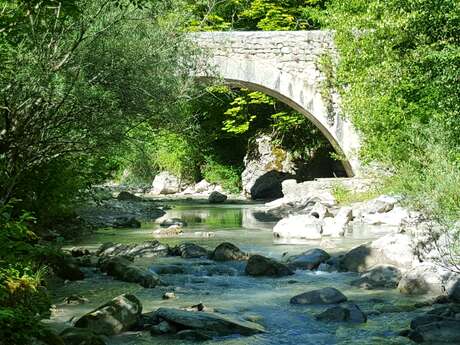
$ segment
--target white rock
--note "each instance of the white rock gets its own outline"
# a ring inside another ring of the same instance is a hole
[[[328,236],[337,237],[344,236],[346,232],[349,223],[353,217],[353,212],[351,207],[342,207],[334,218],[327,218],[323,219],[324,224],[323,227],[323,236]]]
[[[151,193],[154,194],[172,194],[176,193],[180,191],[180,182],[178,178],[166,171],[164,171],[155,176],[152,186]]]
[[[437,265],[426,262],[418,265],[407,271],[399,282],[398,289],[401,293],[412,295],[431,293],[443,295],[448,293],[448,288],[451,283],[454,273],[451,271]]]
[[[196,193],[200,193],[207,192],[213,187],[209,182],[203,179],[194,186],[194,190]]]
[[[373,225],[378,225],[382,224],[396,226],[401,226],[405,220],[409,218],[409,212],[405,209],[401,207],[397,206],[390,211],[383,213],[378,213],[380,212],[375,213],[365,214],[363,217],[363,221],[368,224]]]
[[[288,238],[311,239],[321,239],[322,227],[322,222],[316,218],[309,215],[291,215],[281,220],[277,223],[273,229],[273,233],[275,237],[280,238]]]
[[[365,205],[367,213],[385,213],[391,211],[394,207],[396,203],[398,203],[399,199],[395,197],[386,195],[382,195],[378,197],[365,203]]]
[[[309,213],[311,216],[316,218],[320,220],[322,220],[327,217],[333,217],[332,213],[330,212],[328,208],[321,203],[317,201]]]

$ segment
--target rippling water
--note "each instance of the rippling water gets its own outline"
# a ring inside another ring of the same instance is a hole
[[[72,282],[56,289],[54,295],[57,309],[50,322],[58,329],[69,326],[73,320],[119,294],[128,292],[133,293],[142,301],[145,312],[161,307],[184,307],[202,302],[208,307],[241,317],[255,319],[266,327],[268,333],[247,337],[226,337],[207,341],[202,344],[244,345],[281,344],[291,345],[312,344],[410,344],[407,339],[395,336],[397,331],[408,327],[409,321],[417,312],[387,312],[370,315],[367,324],[326,323],[314,320],[314,315],[324,310],[325,306],[294,306],[289,304],[289,299],[294,295],[317,288],[329,286],[337,288],[367,312],[386,311],[412,305],[420,299],[405,297],[393,290],[382,290],[368,291],[351,287],[348,283],[358,276],[353,273],[336,273],[297,271],[295,275],[282,278],[252,278],[244,275],[244,263],[217,263],[203,259],[184,259],[173,257],[135,260],[137,264],[154,270],[163,265],[180,265],[185,273],[162,275],[162,280],[169,285],[147,290],[135,284],[120,282],[88,270],[88,278],[80,282]],[[159,241],[172,245],[186,241],[191,241],[211,249],[223,241],[232,242],[245,251],[261,254],[279,259],[283,253],[296,254],[313,247],[321,247],[332,254],[340,253],[375,236],[366,236],[366,231],[361,232],[359,238],[307,242],[294,244],[274,243],[271,231],[274,223],[260,222],[254,216],[255,204],[241,205],[236,204],[210,205],[190,202],[176,203],[174,208],[168,212],[168,216],[182,218],[188,222],[183,238],[163,238]],[[158,227],[155,223],[143,224],[142,229],[128,230],[109,229],[100,231],[76,244],[94,248],[107,241],[128,243],[139,242],[152,239],[152,231]],[[148,333],[130,332],[109,339],[109,344],[148,344],[175,345],[192,343],[165,336],[152,336]],[[69,305],[62,303],[62,299],[72,294],[82,295],[90,301],[81,305]],[[178,299],[162,300],[163,292],[174,291]],[[215,232],[215,237],[209,238],[196,237],[195,232]]]

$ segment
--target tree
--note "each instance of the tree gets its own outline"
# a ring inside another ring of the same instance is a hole
[[[13,197],[23,199],[26,205],[36,204],[42,185],[30,182],[40,178],[37,172],[51,179],[48,168],[70,163],[73,170],[67,173],[83,182],[73,188],[80,189],[90,182],[95,168],[101,168],[100,160],[109,163],[111,150],[128,137],[132,129],[144,123],[157,127],[167,123],[183,122],[181,108],[194,84],[188,73],[193,66],[195,53],[178,29],[180,25],[178,16],[171,4],[154,1],[103,0],[15,2],[3,1],[3,16],[8,20],[2,21],[0,51],[2,70],[0,74],[0,164],[0,202],[5,205]],[[25,193],[23,186],[28,186],[29,190]],[[82,172],[86,178],[80,179]]]

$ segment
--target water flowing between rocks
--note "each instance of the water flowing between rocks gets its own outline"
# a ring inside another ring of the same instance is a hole
[[[350,286],[350,282],[359,276],[354,273],[346,273],[314,271],[296,271],[294,275],[280,278],[255,278],[244,274],[245,262],[216,262],[206,259],[184,259],[180,257],[136,258],[136,264],[157,271],[166,266],[176,268],[168,274],[161,274],[162,281],[168,286],[158,286],[152,289],[143,288],[139,285],[114,280],[92,269],[87,269],[85,280],[67,283],[54,289],[53,297],[56,308],[49,323],[58,330],[70,326],[77,318],[114,297],[124,293],[133,293],[142,301],[144,313],[162,307],[185,307],[201,303],[218,311],[262,324],[268,332],[247,337],[229,336],[201,342],[207,344],[239,345],[280,344],[410,344],[408,339],[396,336],[398,331],[407,327],[411,319],[424,310],[411,311],[411,306],[423,299],[403,296],[395,290],[365,290]],[[259,254],[281,260],[284,253],[297,254],[311,248],[321,248],[334,255],[375,238],[375,232],[368,236],[364,230],[359,236],[291,244],[275,242],[272,235],[273,222],[260,222],[253,215],[258,205],[253,203],[243,203],[212,205],[190,201],[172,203],[173,208],[167,212],[167,216],[181,218],[188,223],[182,236],[158,239],[162,243],[173,245],[184,242],[193,242],[212,250],[221,242],[231,242],[246,252]],[[368,314],[368,323],[356,324],[342,322],[330,323],[316,320],[314,316],[325,310],[327,306],[296,306],[289,303],[290,298],[298,294],[322,287],[335,287]],[[152,232],[160,226],[154,223],[143,223],[142,229],[102,229],[72,245],[95,249],[105,242],[124,243],[137,243],[153,239]],[[171,345],[192,343],[166,336],[153,336],[148,332],[128,332],[108,339],[108,345],[154,344]],[[80,295],[87,299],[87,303],[74,305],[63,302],[64,298],[71,295]],[[174,292],[176,299],[161,299],[165,292]],[[204,232],[213,232],[212,237],[203,236]]]

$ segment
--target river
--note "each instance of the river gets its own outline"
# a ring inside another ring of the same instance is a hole
[[[56,307],[49,323],[58,330],[68,327],[78,317],[120,294],[129,292],[134,294],[141,300],[145,312],[161,307],[184,307],[201,303],[216,310],[259,321],[267,329],[267,333],[248,337],[226,337],[204,342],[202,344],[242,345],[283,344],[289,345],[314,344],[410,344],[408,339],[396,336],[398,331],[407,327],[413,317],[422,313],[423,309],[410,311],[411,307],[422,299],[403,296],[395,290],[365,290],[349,286],[350,281],[359,277],[354,273],[347,273],[311,271],[296,271],[295,275],[282,278],[255,278],[244,275],[244,262],[216,263],[206,259],[184,259],[177,257],[137,259],[135,263],[154,270],[163,265],[182,265],[184,273],[162,275],[162,280],[169,285],[147,290],[136,284],[115,281],[88,268],[86,280],[59,285],[53,289],[53,297]],[[164,238],[159,241],[171,245],[187,241],[193,242],[210,249],[225,241],[231,242],[247,252],[260,254],[278,259],[282,258],[283,253],[298,254],[309,248],[321,247],[331,254],[339,254],[356,245],[375,238],[375,231],[367,237],[363,235],[336,240],[316,241],[300,243],[276,243],[272,235],[273,222],[260,222],[254,216],[254,209],[259,205],[252,203],[240,203],[216,205],[190,201],[172,202],[173,208],[167,212],[167,216],[185,219],[189,225],[183,229],[185,234],[182,238]],[[335,287],[341,291],[352,301],[359,305],[363,311],[369,312],[368,322],[364,324],[328,323],[315,320],[314,315],[326,309],[324,306],[295,306],[289,304],[290,297],[319,287]],[[141,229],[103,229],[73,244],[95,250],[103,242],[134,243],[152,239],[152,231],[159,227],[154,223],[144,223]],[[156,344],[167,345],[189,344],[192,342],[165,336],[151,336],[149,332],[129,332],[109,339],[107,344],[114,345]],[[65,303],[62,299],[73,294],[81,295],[88,299],[88,303],[75,305]],[[177,299],[163,300],[162,295],[173,290]],[[214,232],[214,237],[201,237],[195,232]]]

